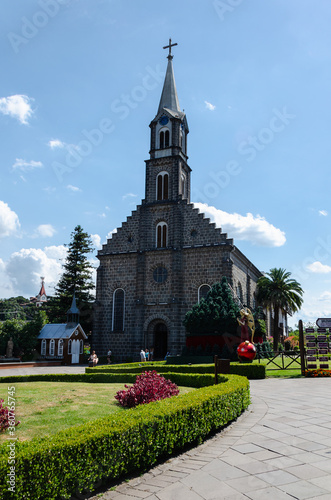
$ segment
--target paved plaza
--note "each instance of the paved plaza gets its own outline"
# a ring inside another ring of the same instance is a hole
[[[96,494],[92,499],[111,500],[133,500],[137,499],[160,500],[291,500],[331,500],[331,380],[327,378],[303,379],[271,379],[250,381],[252,403],[247,411],[235,422],[201,445],[172,459],[142,475],[122,483],[106,492]],[[37,373],[84,373],[85,367],[41,367],[2,370],[1,375],[19,375]]]
[[[115,489],[94,497],[103,500],[202,500],[291,500],[295,499],[331,500],[331,379],[318,379],[277,379],[255,380],[250,382],[251,387],[252,403],[247,411],[229,427],[201,445],[153,469],[141,476],[119,485]]]

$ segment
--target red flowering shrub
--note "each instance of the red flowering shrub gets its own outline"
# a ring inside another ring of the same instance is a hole
[[[18,426],[17,425],[21,422],[19,421],[15,422],[15,417],[14,415],[9,413],[9,411],[8,407],[3,407],[3,404],[4,400],[0,398],[0,432],[3,432],[10,427]]]
[[[115,396],[121,406],[130,408],[142,404],[146,404],[154,401],[171,397],[180,393],[177,385],[166,379],[155,371],[146,371],[137,376],[136,381],[132,386],[125,385],[126,390],[118,391]]]

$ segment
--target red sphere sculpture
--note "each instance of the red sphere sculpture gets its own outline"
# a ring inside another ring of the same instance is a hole
[[[256,349],[254,345],[250,342],[246,340],[246,341],[241,343],[238,347],[237,350],[238,356],[240,361],[244,362],[248,362],[253,361],[253,360],[256,356]]]

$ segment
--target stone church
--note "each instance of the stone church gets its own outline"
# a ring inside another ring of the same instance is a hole
[[[180,354],[185,343],[185,329],[183,322],[186,312],[206,294],[213,284],[225,276],[243,303],[250,307],[254,307],[256,283],[261,273],[234,244],[232,239],[195,208],[190,199],[191,169],[188,164],[188,138],[189,128],[185,113],[180,109],[174,75],[170,40],[167,69],[157,114],[150,124],[150,156],[146,163],[145,186],[145,198],[107,242],[98,253],[100,264],[97,271],[97,278],[93,341],[93,347],[99,355],[105,354],[110,348],[117,359],[137,358],[141,348],[154,347],[154,359],[163,358],[168,351],[173,355]]]

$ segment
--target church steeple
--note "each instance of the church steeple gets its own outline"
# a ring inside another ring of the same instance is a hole
[[[173,56],[171,53],[171,47],[177,45],[177,43],[171,45],[171,39],[169,39],[169,45],[162,48],[169,48],[168,60],[168,64],[165,79],[160,101],[158,111],[158,115],[163,109],[167,109],[176,112],[181,112],[177,93],[174,74],[172,62]]]
[[[75,291],[74,293],[71,306],[69,310],[67,312],[67,325],[71,327],[72,325],[77,324],[79,323],[79,319],[80,311],[77,306],[76,303]]]
[[[191,170],[187,163],[187,135],[189,131],[185,113],[180,109],[175,80],[172,59],[171,48],[177,45],[177,43],[172,44],[169,38],[169,45],[162,48],[170,50],[167,57],[168,63],[162,92],[157,113],[155,117],[150,124],[151,132],[150,159],[146,163],[146,201],[149,203],[164,201],[176,201],[182,198],[189,201],[190,197],[190,174]]]

